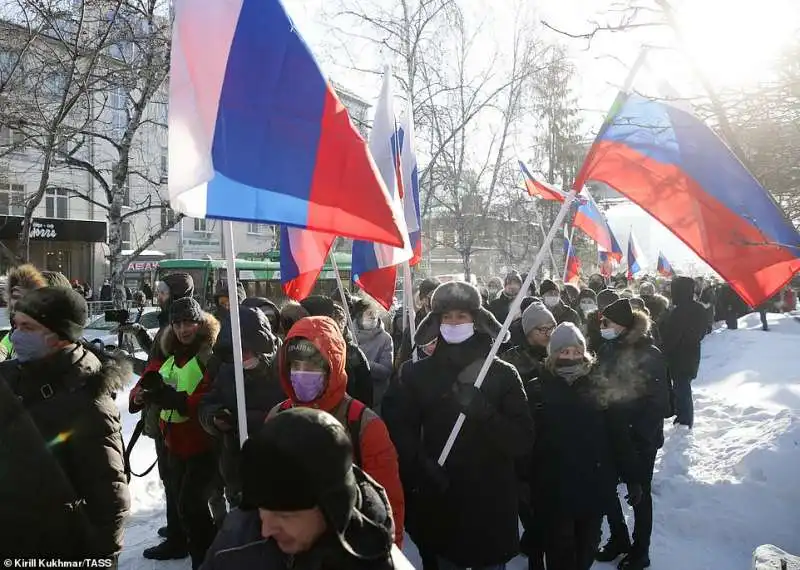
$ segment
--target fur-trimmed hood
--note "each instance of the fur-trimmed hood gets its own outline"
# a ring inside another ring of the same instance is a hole
[[[47,286],[47,282],[43,276],[36,267],[31,264],[25,264],[10,269],[7,274],[7,283],[4,296],[7,303],[10,299],[11,290],[15,287],[19,286],[31,290],[42,288]]]
[[[210,355],[213,347],[219,334],[221,326],[218,320],[212,314],[203,311],[203,319],[198,330],[198,338],[199,344],[197,353]],[[161,349],[164,355],[168,357],[174,354],[179,343],[173,330],[171,325],[167,325],[160,339]]]
[[[621,343],[625,345],[634,345],[644,338],[649,338],[651,329],[651,319],[645,312],[638,310],[633,310],[633,325],[629,328],[627,332],[620,340]]]
[[[471,313],[474,319],[475,332],[488,334],[492,339],[496,338],[503,325],[483,306],[479,290],[469,283],[453,281],[441,285],[432,293],[431,304],[431,311],[422,321],[417,328],[414,340],[415,346],[423,346],[428,344],[438,337],[441,323],[441,315],[447,311],[459,310]],[[506,341],[510,338],[510,334],[506,333]]]

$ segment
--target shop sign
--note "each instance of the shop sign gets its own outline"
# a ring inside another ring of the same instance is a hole
[[[54,223],[47,222],[43,223],[38,221],[32,220],[29,232],[29,237],[32,239],[47,239],[54,240],[58,238],[58,234]]]
[[[136,261],[128,264],[126,272],[148,272],[157,270],[159,266],[159,261]]]

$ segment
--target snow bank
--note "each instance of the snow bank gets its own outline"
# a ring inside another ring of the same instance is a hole
[[[782,570],[783,567],[787,570],[800,570],[800,558],[791,555],[772,545],[765,545],[757,548],[753,555],[753,561],[752,570]],[[781,566],[784,561],[785,567]]]
[[[653,570],[743,570],[752,567],[762,570],[780,569],[778,548],[800,553],[800,484],[796,475],[800,472],[800,370],[798,352],[800,345],[800,323],[790,316],[769,314],[770,332],[762,332],[758,313],[741,318],[739,331],[717,330],[704,340],[701,370],[695,385],[696,423],[694,431],[665,424],[666,444],[658,460],[653,484],[655,511],[651,554]],[[189,560],[155,563],[142,559],[141,550],[158,542],[155,531],[164,523],[162,491],[156,468],[146,478],[132,480],[133,515],[126,530],[126,549],[119,562],[122,570],[154,569],[181,570],[190,568]],[[141,438],[131,458],[135,472],[148,468],[155,456],[152,440]],[[119,398],[127,442],[137,418],[127,413],[127,393]],[[407,541],[405,552],[416,568],[422,567],[414,545]],[[528,566],[520,557],[510,563],[509,570],[522,570]],[[609,570],[613,565],[595,564],[596,569]],[[777,547],[758,547],[763,544],[773,544]]]

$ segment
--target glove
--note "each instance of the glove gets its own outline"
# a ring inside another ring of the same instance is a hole
[[[455,390],[456,394],[456,398],[464,414],[469,418],[477,420],[482,420],[486,419],[493,413],[493,409],[481,391],[473,385],[456,384]]]
[[[223,432],[227,432],[233,430],[235,426],[233,416],[230,410],[222,408],[213,413],[212,417],[215,427]]]
[[[426,485],[430,490],[437,494],[444,494],[449,488],[449,479],[444,468],[435,461],[431,459],[426,459],[423,465],[423,474]]]
[[[636,483],[628,483],[627,485],[628,495],[625,496],[627,502],[630,506],[634,507],[640,503],[643,497],[643,489],[641,485]]]
[[[149,392],[156,392],[165,386],[162,376],[158,372],[152,371],[148,371],[140,378],[139,384],[142,389]]]
[[[174,387],[164,384],[163,388],[151,396],[153,402],[162,408],[168,410],[172,409],[178,411],[182,416],[188,412],[187,392],[177,392]]]

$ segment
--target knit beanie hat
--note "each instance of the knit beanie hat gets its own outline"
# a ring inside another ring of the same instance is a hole
[[[597,303],[597,295],[593,289],[585,288],[580,291],[578,298],[579,302],[584,299],[589,299],[596,303]]]
[[[427,278],[420,283],[419,288],[419,297],[429,297],[437,287],[441,284],[439,280],[435,278]]]
[[[294,337],[288,343],[285,350],[287,368],[291,368],[291,363],[296,361],[309,362],[325,370],[329,369],[328,363],[315,344],[310,340],[300,337]]]
[[[164,277],[163,281],[168,288],[170,293],[170,297],[172,301],[187,297],[191,297],[194,293],[194,288],[193,279],[191,275],[187,273],[183,273],[179,272],[170,274]]]
[[[320,295],[313,295],[308,297],[300,302],[301,306],[305,309],[310,316],[325,316],[333,319],[335,304],[331,297]]]
[[[533,329],[547,325],[556,326],[556,320],[550,311],[543,305],[543,304],[533,303],[523,312],[521,321],[524,334],[528,335]]]
[[[177,300],[172,303],[170,309],[170,323],[183,322],[203,322],[203,312],[198,302],[194,299],[190,297],[185,297]]]
[[[565,348],[570,347],[579,347],[584,353],[586,350],[586,340],[579,328],[570,322],[564,322],[557,326],[551,335],[548,347],[548,354],[556,354]]]
[[[602,312],[603,317],[617,324],[626,328],[630,328],[634,323],[634,318],[631,305],[628,299],[619,299],[605,308]]]
[[[82,335],[88,313],[85,298],[70,288],[52,287],[44,287],[27,293],[16,305],[15,312],[27,315],[57,335],[62,339],[74,342],[78,341]]]
[[[558,285],[553,281],[549,279],[542,280],[539,290],[540,296],[543,297],[549,292],[553,292],[560,293]]]
[[[601,311],[620,298],[617,292],[611,289],[605,289],[597,294],[597,301],[598,307]]]
[[[359,495],[353,468],[353,446],[346,430],[335,417],[326,412],[309,408],[297,407],[281,412],[265,422],[264,426],[246,441],[241,452],[242,494],[242,509],[262,508],[273,511],[296,511],[319,507],[331,528],[341,539],[349,523]]]

